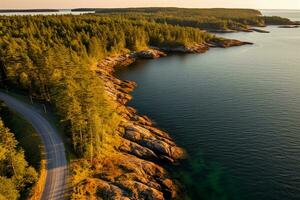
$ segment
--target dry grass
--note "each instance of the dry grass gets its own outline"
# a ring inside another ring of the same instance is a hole
[[[47,172],[46,167],[46,160],[42,160],[41,165],[41,167],[39,179],[35,185],[32,189],[30,193],[29,200],[40,200],[43,192],[46,181]]]

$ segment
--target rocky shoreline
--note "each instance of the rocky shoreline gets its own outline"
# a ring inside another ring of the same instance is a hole
[[[235,30],[231,29],[227,29],[219,30],[221,29],[215,30],[208,30],[208,32],[215,33],[230,33],[245,32],[253,32],[266,33],[270,33],[270,32],[263,29],[252,27],[248,27],[250,28],[240,29]],[[263,27],[265,26],[260,26]]]
[[[300,25],[281,25],[283,26],[279,26],[279,28],[300,28]]]
[[[176,145],[173,139],[165,132],[156,127],[154,123],[146,116],[140,116],[135,109],[126,105],[132,98],[130,94],[136,86],[136,82],[121,80],[114,76],[114,71],[116,67],[125,67],[133,63],[138,59],[152,59],[167,56],[168,53],[176,52],[185,53],[204,53],[212,47],[220,47],[224,48],[243,45],[252,43],[241,42],[237,40],[224,40],[221,42],[214,42],[210,44],[201,44],[192,46],[188,48],[181,47],[179,48],[150,48],[146,50],[127,54],[118,55],[101,60],[93,70],[100,76],[104,83],[104,88],[113,107],[122,118],[119,129],[120,145],[115,148],[116,154],[107,157],[109,164],[101,164],[101,172],[85,182],[82,186],[89,195],[104,196],[104,199],[147,199],[154,200],[174,199],[178,198],[178,186],[163,167],[165,163],[175,164],[179,159],[184,159],[186,155],[184,150]],[[97,168],[95,163],[93,168]]]

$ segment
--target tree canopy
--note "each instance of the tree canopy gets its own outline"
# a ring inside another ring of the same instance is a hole
[[[15,138],[13,133],[11,133],[9,129],[5,127],[3,122],[0,117],[0,199],[12,199],[10,200],[18,199],[22,195],[28,194],[30,188],[34,185],[38,177],[37,173],[33,167],[29,166],[25,159],[24,152],[18,145],[18,143]]]

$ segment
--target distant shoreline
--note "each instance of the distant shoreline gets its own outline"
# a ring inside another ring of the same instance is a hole
[[[38,9],[32,8],[34,9],[0,9],[0,13],[4,13],[21,12],[55,12],[64,11],[66,10],[74,12],[87,11],[96,11],[98,9],[112,9],[110,8],[67,8],[49,9]],[[256,10],[265,11],[285,11],[291,11],[300,12],[300,9],[258,9]]]

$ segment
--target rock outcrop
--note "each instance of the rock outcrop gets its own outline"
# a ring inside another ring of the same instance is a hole
[[[238,40],[230,39],[223,39],[225,40],[215,41],[210,42],[209,46],[211,47],[226,48],[237,46],[248,45],[253,45],[253,43],[249,42],[243,42]]]
[[[137,58],[146,59],[153,59],[167,56],[167,54],[159,50],[160,49],[150,48],[152,49],[145,50],[138,52],[133,53],[133,56]]]
[[[161,56],[166,56],[166,54],[156,49],[150,49],[150,50],[138,52],[127,55],[123,55],[113,58],[104,60],[98,64],[98,69],[96,71],[103,81],[104,83],[105,90],[112,101],[115,109],[122,117],[121,129],[125,131],[120,132],[120,135],[123,139],[123,143],[120,147],[119,150],[132,154],[140,158],[146,157],[153,161],[165,160],[167,161],[174,162],[184,156],[183,150],[177,146],[169,135],[165,132],[155,127],[153,122],[147,117],[138,115],[135,109],[130,107],[126,106],[127,102],[131,100],[131,95],[129,94],[137,85],[131,81],[125,81],[117,79],[113,74],[114,70],[114,66],[121,66],[125,63],[129,63],[138,58],[143,58],[147,59],[152,58],[157,58]],[[131,61],[125,61],[124,58],[126,58]],[[110,68],[108,61],[110,61]],[[101,63],[105,61],[105,64]]]

